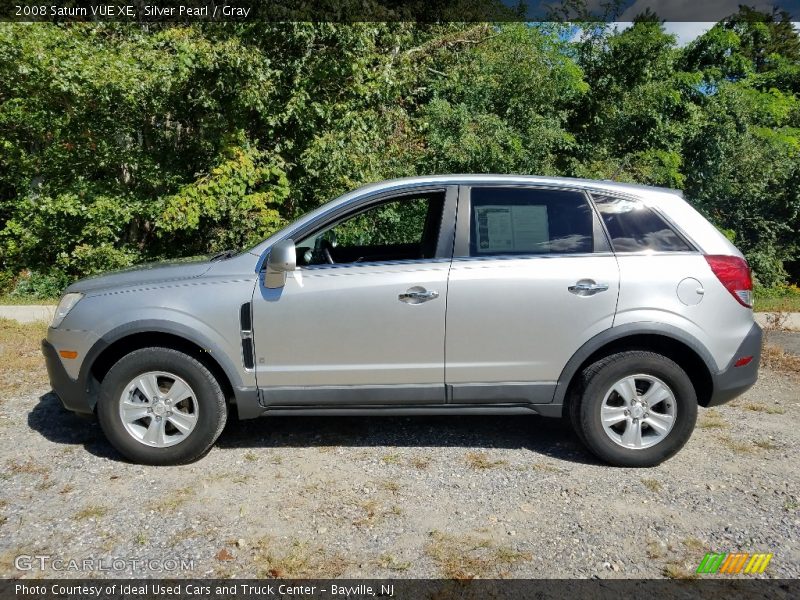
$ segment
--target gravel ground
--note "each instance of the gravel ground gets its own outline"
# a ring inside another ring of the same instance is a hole
[[[800,376],[763,371],[756,387],[729,406],[701,411],[697,429],[689,443],[675,458],[652,470],[613,469],[595,461],[561,422],[533,417],[386,418],[278,418],[230,423],[209,456],[185,467],[146,467],[124,463],[104,439],[98,425],[65,412],[42,379],[30,393],[0,400],[0,576],[88,576],[78,571],[17,571],[14,558],[20,555],[47,555],[60,559],[189,559],[193,568],[172,575],[186,576],[393,577],[680,577],[690,575],[706,551],[774,552],[765,577],[800,577],[800,471]],[[122,571],[106,570],[98,575],[164,575],[128,565]]]

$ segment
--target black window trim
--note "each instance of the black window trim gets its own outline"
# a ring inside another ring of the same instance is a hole
[[[612,191],[594,189],[586,191],[597,215],[609,245],[615,255],[632,256],[675,255],[692,255],[701,253],[699,246],[667,215],[658,207],[650,205],[640,196]],[[668,250],[648,251],[620,251],[614,250],[612,238],[604,222],[594,197],[595,195],[626,200],[639,203],[662,219],[677,237],[688,246],[689,250],[672,251]]]
[[[458,192],[458,185],[424,185],[383,191],[355,198],[281,238],[297,240],[305,238],[337,222],[366,211],[377,205],[406,197],[415,197],[433,193],[444,193],[444,200],[442,206],[442,218],[434,257],[430,258],[381,261],[368,261],[353,263],[342,263],[298,266],[303,272],[371,266],[411,265],[421,263],[448,262],[452,259],[453,241],[455,234],[455,216]]]
[[[459,186],[455,241],[453,255],[453,260],[464,261],[506,260],[519,259],[546,259],[614,256],[613,251],[608,234],[603,225],[602,220],[588,190],[567,185],[526,183],[500,183],[487,181]],[[590,208],[592,214],[593,244],[595,248],[602,247],[592,252],[574,253],[528,253],[496,254],[481,256],[471,256],[469,247],[471,232],[471,189],[484,187],[495,188],[511,188],[533,190],[567,191],[582,195]]]

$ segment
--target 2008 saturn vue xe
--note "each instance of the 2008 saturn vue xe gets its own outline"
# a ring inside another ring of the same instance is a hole
[[[691,436],[699,407],[725,403],[751,387],[757,378],[762,333],[751,313],[751,273],[741,253],[674,190],[597,181],[519,176],[452,175],[409,178],[368,185],[320,207],[251,249],[187,263],[159,265],[82,280],[66,289],[43,346],[52,387],[68,410],[96,414],[108,439],[126,458],[147,464],[177,464],[197,459],[213,445],[233,408],[240,418],[276,415],[490,414],[568,416],[582,441],[594,454],[613,465],[653,466],[675,454]]]

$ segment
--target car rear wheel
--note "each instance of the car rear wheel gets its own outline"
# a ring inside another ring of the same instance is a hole
[[[628,351],[609,356],[592,364],[583,371],[570,403],[570,416],[574,429],[590,451],[603,460],[616,466],[637,467],[654,466],[671,457],[687,442],[694,428],[697,414],[697,397],[691,381],[683,369],[667,357],[648,351]]]
[[[215,377],[204,365],[192,357],[176,350],[165,348],[143,348],[124,356],[111,368],[102,382],[98,407],[98,415],[101,426],[108,439],[119,452],[132,461],[145,464],[158,465],[182,464],[197,459],[209,450],[223,429],[227,414],[224,395]]]

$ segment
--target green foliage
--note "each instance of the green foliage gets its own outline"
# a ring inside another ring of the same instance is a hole
[[[797,230],[800,223],[800,166],[797,146],[800,130],[787,126],[791,114],[797,111],[797,99],[776,91],[762,92],[726,82],[707,101],[705,121],[685,143],[685,156],[693,166],[686,183],[686,193],[719,227],[736,231],[737,243],[746,255],[760,284],[770,286],[780,283],[787,277],[782,263],[795,257],[798,250]]]
[[[593,22],[576,26],[551,24],[278,23],[172,24],[0,24],[0,291],[14,289],[43,295],[78,277],[147,260],[193,255],[253,244],[305,211],[363,183],[406,175],[451,172],[529,173],[603,178],[677,187],[745,252],[761,285],[773,286],[787,280],[786,265],[798,260],[800,217],[800,39],[785,15],[742,9],[682,49],[650,12],[624,30]],[[376,228],[389,231],[415,220],[387,208]]]
[[[69,283],[69,279],[66,275],[53,272],[47,274],[26,271],[19,277],[9,295],[9,299],[21,298],[26,299],[31,299],[51,300],[57,298]]]
[[[559,172],[559,158],[574,146],[575,138],[565,127],[570,108],[576,105],[588,90],[580,69],[566,54],[567,44],[559,40],[556,30],[551,26],[532,27],[514,23],[498,30],[483,26],[468,33],[480,36],[468,51],[437,55],[429,68],[431,100],[420,110],[427,146],[424,163],[433,172],[490,172],[555,174]]]
[[[338,244],[342,246],[375,246],[389,244],[414,244],[422,241],[428,206],[428,201],[423,198],[404,202],[390,202],[356,216],[334,227],[332,231]]]
[[[264,164],[264,154],[251,147],[234,146],[222,149],[222,161],[211,169],[209,175],[181,187],[176,193],[165,198],[163,210],[155,222],[160,235],[173,235],[178,232],[189,234],[184,247],[217,250],[251,245],[267,237],[286,224],[279,211],[281,205],[288,195],[289,183],[283,168],[278,165]],[[201,241],[194,239],[198,230],[208,231],[208,235]]]

